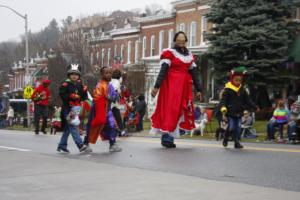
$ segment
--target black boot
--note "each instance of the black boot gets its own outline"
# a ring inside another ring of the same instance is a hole
[[[174,144],[174,138],[172,137],[168,134],[163,134],[161,140],[161,145],[166,148],[176,148],[176,144]]]
[[[243,144],[242,146],[239,141],[235,141],[234,148],[238,149],[242,149],[243,148]]]
[[[58,152],[62,152],[61,151],[65,153],[70,153],[70,152],[67,148],[58,146],[57,149]]]
[[[226,147],[228,146],[228,138],[226,136],[223,140],[223,146]]]

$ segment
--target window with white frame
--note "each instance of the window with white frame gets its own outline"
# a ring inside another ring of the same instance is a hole
[[[111,54],[111,48],[108,49],[107,58],[107,66],[109,67],[110,66]]]
[[[90,58],[90,64],[93,65],[93,53],[91,53]]]
[[[117,45],[115,45],[114,48],[114,63],[116,63],[117,51]]]
[[[145,35],[143,38],[142,45],[142,57],[144,58],[146,55],[146,44],[147,40]]]
[[[207,28],[206,29],[207,25],[207,18],[204,16],[202,16],[201,21],[201,44],[204,44],[205,42],[204,38]]]
[[[104,65],[105,53],[105,49],[102,49],[101,58],[101,67],[105,66]]]
[[[23,88],[25,86],[24,81],[24,74],[22,72],[21,77],[21,88]]]
[[[150,56],[154,56],[155,54],[155,36],[153,35],[151,36],[150,45]]]
[[[17,89],[17,79],[18,78],[14,77],[14,82],[15,82],[14,86],[14,90]]]
[[[190,27],[190,46],[196,46],[196,31],[197,33],[196,26],[196,22],[191,22]]]
[[[296,11],[296,19],[299,20],[300,18],[300,8],[298,7]]]
[[[120,51],[120,60],[123,61],[124,51],[124,45],[122,43]]]
[[[183,23],[182,22],[179,26],[179,31],[185,32],[185,24]]]
[[[139,43],[138,39],[135,43],[135,63],[138,63],[139,55]]]
[[[172,47],[174,34],[174,30],[172,29],[170,29],[168,33],[168,46],[169,48]]]
[[[96,63],[99,63],[100,57],[99,59],[100,55],[100,52],[97,52],[96,55]]]
[[[131,62],[131,50],[132,42],[130,41],[128,41],[128,42],[127,46],[128,44],[127,49],[127,64],[130,64]]]
[[[163,30],[159,32],[159,54],[162,52],[164,44],[164,31]]]

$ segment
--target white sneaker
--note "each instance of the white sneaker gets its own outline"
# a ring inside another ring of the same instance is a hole
[[[88,145],[85,151],[85,152],[90,153],[94,152],[93,151],[91,147],[89,146]]]
[[[109,147],[109,152],[118,152],[122,151],[122,148],[120,147],[116,144],[113,145]]]
[[[86,150],[88,147],[88,146],[84,144],[80,147],[79,151],[81,152],[86,151]]]

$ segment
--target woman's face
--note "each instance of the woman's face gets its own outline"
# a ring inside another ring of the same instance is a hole
[[[186,45],[186,40],[185,35],[181,33],[181,34],[178,35],[175,41],[175,44],[180,47],[185,47]]]

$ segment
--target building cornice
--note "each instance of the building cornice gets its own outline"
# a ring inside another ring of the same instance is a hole
[[[193,5],[198,1],[194,0],[174,0],[176,1],[172,1],[171,3],[174,7],[179,6],[186,6]]]
[[[138,27],[129,27],[127,28],[115,29],[107,32],[112,36],[127,34],[130,34],[140,32],[140,28]]]
[[[138,22],[143,23],[152,22],[160,20],[163,20],[175,18],[175,13],[167,13],[169,14],[160,15],[145,17],[139,19]]]
[[[144,26],[140,27],[143,29],[147,29],[160,27],[165,26],[173,25],[176,23],[174,22],[169,22],[169,23],[155,24]]]

